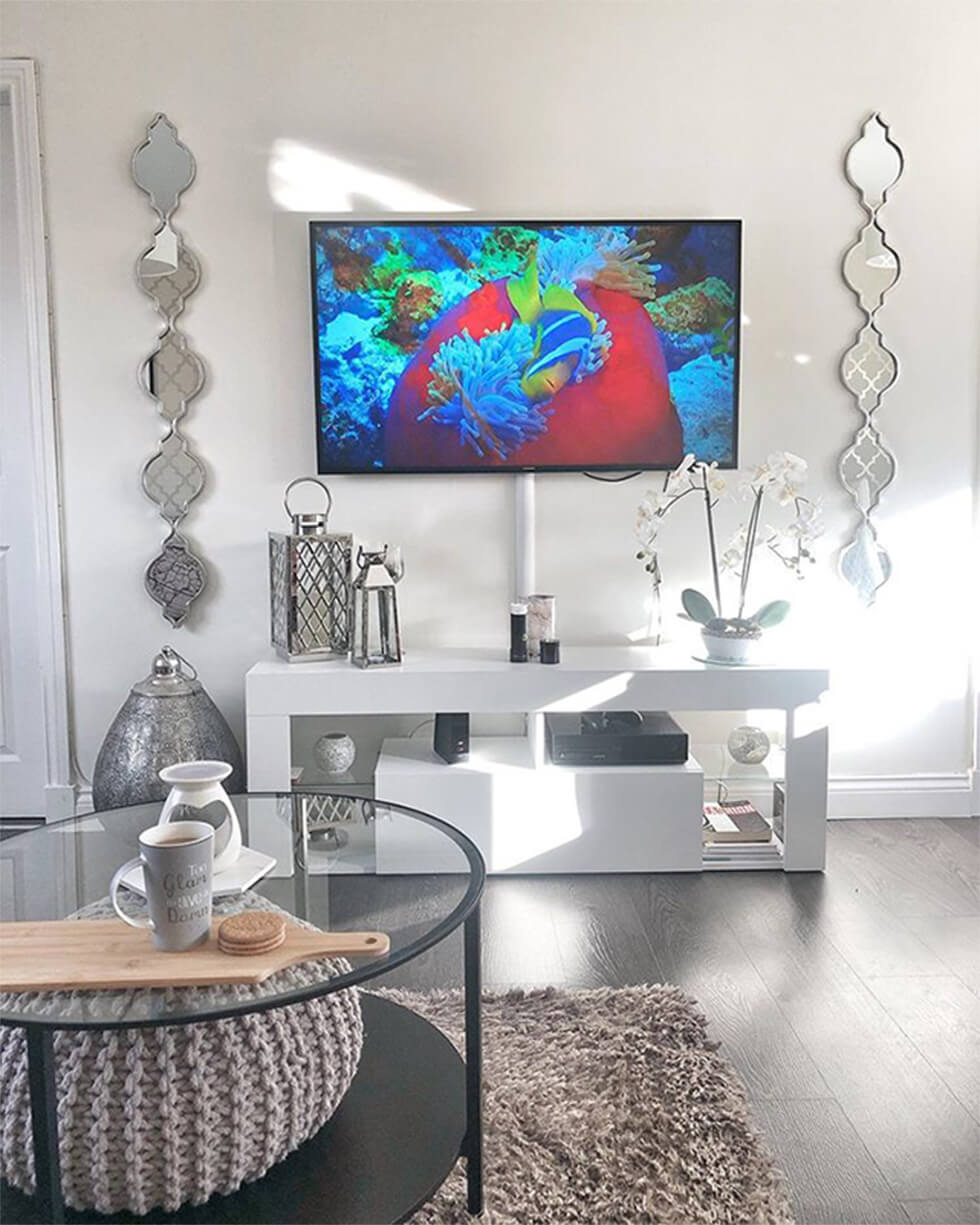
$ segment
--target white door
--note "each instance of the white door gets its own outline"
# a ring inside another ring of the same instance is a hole
[[[4,61],[0,92],[0,817],[57,817],[71,814],[73,798],[69,775],[61,589],[60,534],[58,527],[56,458],[47,321],[47,301],[36,121],[35,80],[31,61]]]

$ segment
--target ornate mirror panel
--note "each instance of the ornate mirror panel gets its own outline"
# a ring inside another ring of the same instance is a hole
[[[193,454],[179,427],[188,405],[204,388],[206,373],[203,363],[175,322],[200,280],[200,264],[170,220],[182,193],[194,180],[196,166],[191,152],[179,141],[176,129],[162,112],[148,126],[146,140],[134,151],[131,172],[138,187],[146,193],[160,221],[149,246],[137,259],[136,276],[140,288],[150,297],[165,324],[156,345],[141,367],[139,380],[168,427],[155,452],[140,471],[143,491],[158,509],[169,530],[159,552],[146,569],[144,580],[149,595],[162,606],[163,614],[174,626],[180,625],[207,584],[207,571],[178,528],[204,487],[206,475],[203,463]]]
[[[843,260],[842,272],[845,281],[855,294],[866,319],[854,343],[842,359],[841,376],[862,417],[854,437],[839,459],[840,480],[851,497],[860,517],[852,538],[839,555],[839,571],[865,604],[871,604],[892,573],[889,555],[878,539],[871,517],[896,470],[895,459],[882,440],[876,417],[883,395],[898,377],[897,360],[885,345],[876,318],[886,295],[900,277],[900,260],[888,243],[878,216],[888,192],[902,174],[903,161],[901,152],[888,135],[888,128],[876,112],[867,120],[857,141],[849,148],[844,167],[848,179],[857,190],[869,218]]]

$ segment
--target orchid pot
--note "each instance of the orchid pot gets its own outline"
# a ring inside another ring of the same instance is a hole
[[[699,623],[708,661],[733,665],[745,665],[754,662],[764,629],[779,624],[789,612],[790,604],[784,600],[770,601],[749,617],[724,618],[716,615],[713,605],[705,596],[693,589],[684,589],[681,598],[687,617]]]
[[[737,619],[727,619],[718,618],[700,629],[705,651],[705,658],[713,662],[735,665],[747,665],[755,662],[758,645],[762,636],[761,628],[751,623]]]

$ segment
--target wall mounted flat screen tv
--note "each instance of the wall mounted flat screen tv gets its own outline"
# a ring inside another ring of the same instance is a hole
[[[741,222],[733,220],[644,220],[620,222],[310,222],[319,473],[590,470],[640,470],[672,467],[686,454],[730,468],[737,462]]]

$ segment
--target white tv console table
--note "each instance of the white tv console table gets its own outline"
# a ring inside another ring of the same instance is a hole
[[[684,766],[572,768],[545,763],[543,749],[544,712],[614,709],[693,711],[782,710],[786,719],[785,804],[781,866],[790,872],[824,869],[827,802],[828,736],[822,700],[830,675],[822,668],[769,666],[734,668],[701,664],[673,647],[564,647],[560,665],[511,664],[495,650],[439,650],[410,652],[401,666],[359,670],[342,661],[289,664],[278,660],[256,663],[245,678],[249,791],[291,790],[291,722],[292,717],[463,711],[473,714],[527,713],[528,736],[473,739],[469,762],[447,765],[431,751],[431,738],[384,741],[375,776],[376,797],[422,808],[458,825],[481,845],[491,871],[528,872],[621,871],[696,871],[702,868],[701,823],[704,772],[692,757]],[[445,868],[424,858],[409,864],[377,829],[378,871],[437,871]]]

